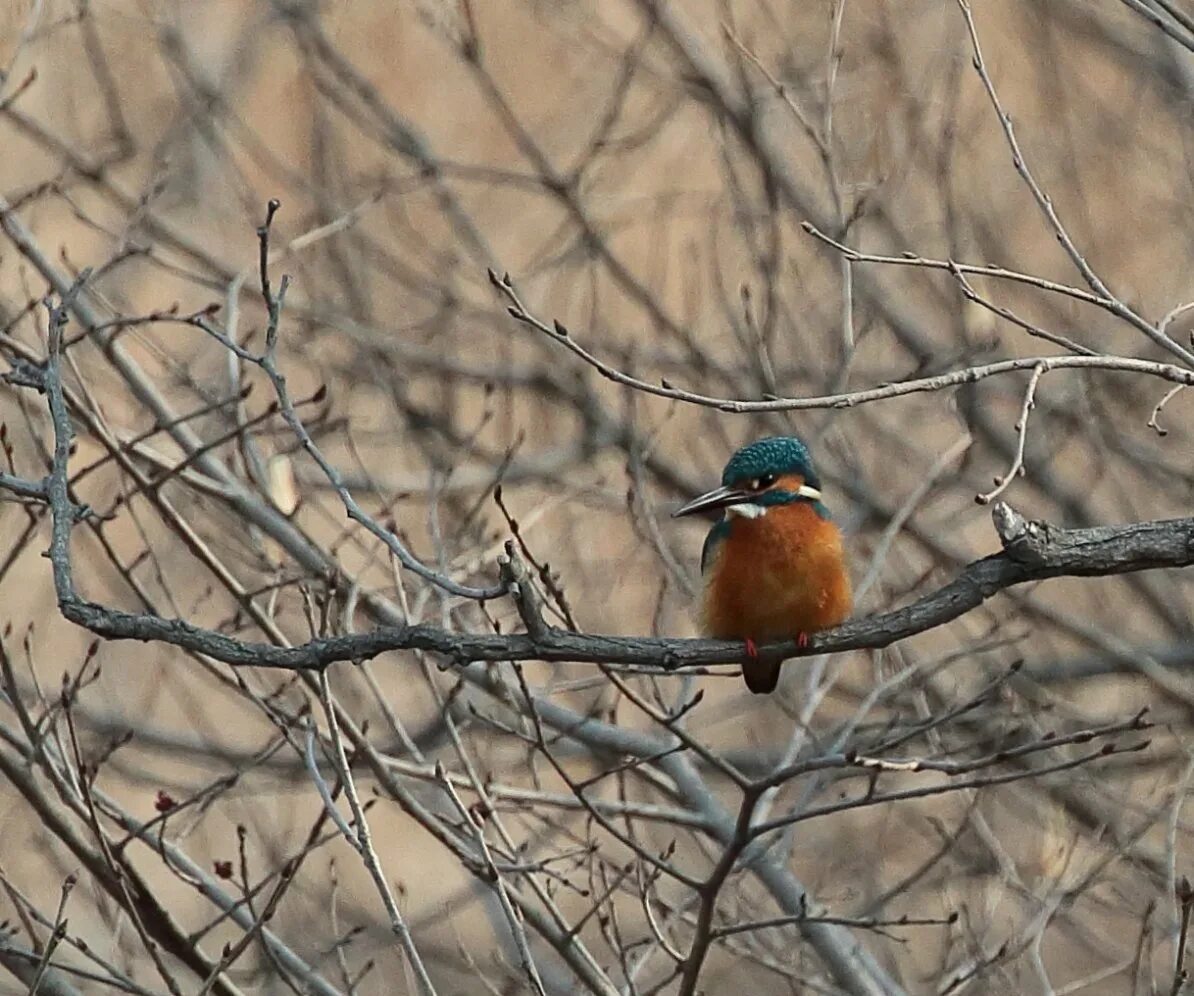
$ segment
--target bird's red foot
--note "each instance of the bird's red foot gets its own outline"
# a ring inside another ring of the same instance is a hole
[[[801,649],[807,648],[809,644],[809,635],[805,632],[799,632],[795,639],[796,646]]]

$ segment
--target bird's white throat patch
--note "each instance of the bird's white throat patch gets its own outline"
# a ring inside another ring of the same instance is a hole
[[[755,519],[763,517],[768,511],[768,507],[758,504],[748,502],[731,505],[726,508],[727,513],[749,519]]]

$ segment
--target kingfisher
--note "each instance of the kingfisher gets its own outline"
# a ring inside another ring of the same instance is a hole
[[[673,518],[717,510],[722,515],[705,537],[700,564],[705,581],[702,609],[702,629],[709,638],[744,640],[747,660],[743,670],[747,687],[755,694],[770,693],[777,686],[781,662],[760,660],[755,642],[794,639],[798,646],[806,646],[809,633],[833,627],[846,619],[852,610],[852,590],[845,563],[841,534],[822,500],[822,489],[807,447],[796,437],[768,437],[751,443],[735,452],[723,470],[721,486],[697,497],[673,512]]]

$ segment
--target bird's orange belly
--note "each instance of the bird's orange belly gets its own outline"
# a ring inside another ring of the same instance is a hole
[[[735,521],[709,573],[703,608],[705,632],[715,638],[767,640],[788,638],[834,626],[849,616],[852,604],[850,583],[844,567],[840,534],[835,526],[805,506],[791,511],[798,514],[771,513],[761,520]]]

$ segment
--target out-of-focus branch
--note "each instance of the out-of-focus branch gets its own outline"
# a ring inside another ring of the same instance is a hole
[[[1184,19],[1175,24],[1141,0],[1121,0],[1122,4],[1127,7],[1162,31],[1175,42],[1194,53],[1194,38],[1188,25],[1188,21]],[[1164,8],[1173,15],[1177,8],[1171,9],[1167,3]]]
[[[65,972],[48,963],[43,955],[20,946],[10,937],[0,932],[0,964],[32,991],[42,996],[80,996],[80,991],[69,980]],[[102,983],[108,981],[97,978],[93,981]]]

